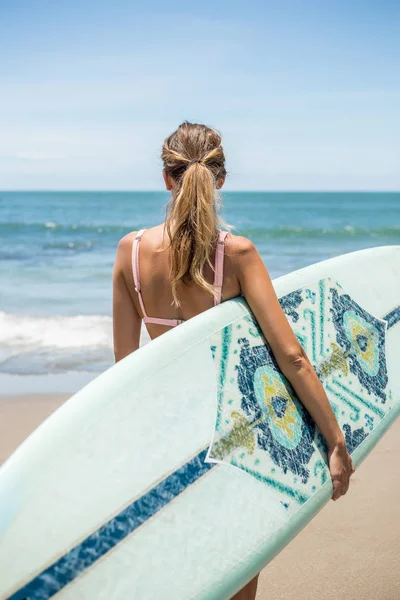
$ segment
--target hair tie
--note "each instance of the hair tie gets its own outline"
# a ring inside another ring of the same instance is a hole
[[[204,164],[202,159],[193,159],[195,160],[191,160],[188,164],[188,166],[192,166],[191,165],[196,163],[203,164]]]

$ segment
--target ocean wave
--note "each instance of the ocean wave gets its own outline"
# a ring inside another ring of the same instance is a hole
[[[112,341],[112,321],[111,317],[104,315],[51,316],[33,316],[22,314],[16,314],[0,312],[0,346],[11,346],[20,349],[27,349],[42,347],[62,348],[103,347],[111,347]]]
[[[78,251],[79,250],[88,250],[86,251],[92,250],[95,245],[94,241],[88,240],[84,241],[78,242],[67,241],[69,242],[57,242],[47,243],[43,245],[43,249],[70,250]]]
[[[23,261],[27,259],[31,260],[33,259],[37,260],[38,256],[44,256],[48,255],[52,256],[56,255],[88,253],[94,251],[99,244],[92,240],[82,240],[66,241],[56,240],[47,243],[41,244],[39,248],[36,248],[33,256],[32,251],[32,244],[26,244],[23,248],[19,247],[0,247],[0,260],[7,261]]]
[[[13,354],[0,361],[0,372],[9,375],[38,375],[55,374],[77,372],[85,372],[100,373],[113,365],[114,357],[111,348],[83,350],[76,349],[65,351],[58,349],[52,349],[51,353],[47,348],[39,348],[37,349]]]
[[[236,229],[233,233],[256,240],[271,239],[302,239],[333,238],[337,239],[352,238],[366,238],[370,237],[385,238],[400,238],[400,226],[394,225],[389,227],[373,228],[366,228],[347,224],[342,227],[334,228],[317,228],[289,226],[282,226],[274,228],[252,228]]]
[[[112,318],[106,315],[46,316],[34,316],[23,314],[0,312],[0,372],[11,374],[34,374],[57,373],[72,371],[87,371],[100,372],[112,365],[114,360],[113,349]],[[141,338],[142,345],[150,341],[147,332],[143,327]]]
[[[14,222],[0,223],[0,231],[4,231],[10,233],[27,230],[32,233],[37,232],[41,232],[49,230],[55,233],[64,232],[80,232],[109,233],[126,233],[130,230],[128,226],[120,224],[112,225],[80,224],[63,224],[47,221],[43,223],[39,222]]]
[[[232,234],[241,235],[253,239],[302,238],[306,239],[325,238],[372,237],[391,238],[400,236],[400,225],[395,225],[379,227],[364,227],[349,223],[339,227],[313,227],[291,226],[261,227],[237,227],[232,230]],[[32,233],[48,230],[55,234],[66,233],[115,234],[124,234],[135,229],[121,224],[108,225],[90,224],[59,224],[55,222],[35,223],[12,222],[8,223],[0,223],[0,231],[10,232],[27,229]],[[82,240],[78,242],[72,241],[48,243],[46,247],[72,248],[78,244],[80,248],[89,247],[94,244],[93,240]],[[136,229],[140,228],[139,224]]]

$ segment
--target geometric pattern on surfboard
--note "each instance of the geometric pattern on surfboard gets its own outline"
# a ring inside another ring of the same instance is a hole
[[[268,486],[292,515],[328,480],[327,444],[307,411],[297,397],[291,385],[281,372],[256,320],[250,313],[209,337],[217,379],[218,403],[214,434],[207,456],[208,461],[227,463],[243,470]],[[371,315],[352,299],[337,282],[327,278],[280,298],[280,304],[291,326],[319,376],[343,433],[350,453],[363,441],[391,408],[393,403],[389,390],[385,356],[385,339],[387,322]]]

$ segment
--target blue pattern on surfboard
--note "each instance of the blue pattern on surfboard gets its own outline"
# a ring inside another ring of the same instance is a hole
[[[72,549],[16,592],[6,600],[46,600],[53,596],[140,526],[151,517],[172,501],[199,478],[208,472],[216,463],[205,463],[207,449],[204,449],[194,457],[126,508],[79,544]]]
[[[388,329],[400,322],[400,306],[398,306],[383,317],[383,320],[387,321],[388,325]]]

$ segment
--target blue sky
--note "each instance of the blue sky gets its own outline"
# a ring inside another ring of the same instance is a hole
[[[0,189],[162,189],[160,150],[163,139],[185,119],[214,126],[222,133],[229,175],[225,189],[293,190],[316,189],[400,190],[400,5],[396,2],[323,1],[241,2],[147,2],[139,7],[128,0],[51,2],[40,0],[0,0]]]

